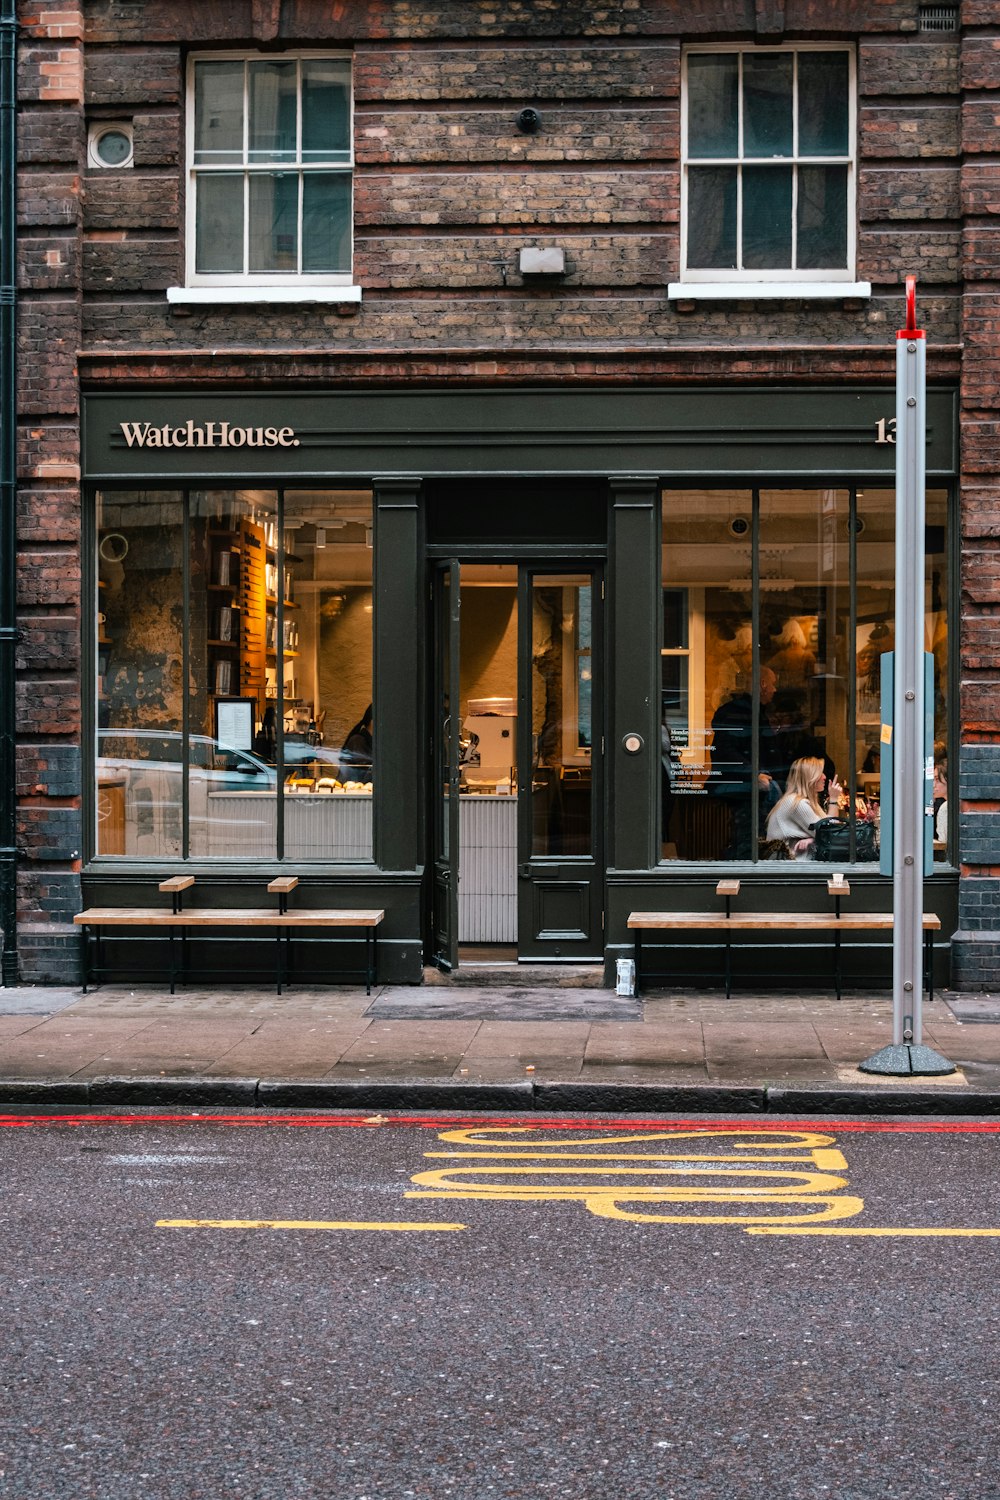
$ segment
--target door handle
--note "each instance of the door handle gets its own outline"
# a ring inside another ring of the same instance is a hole
[[[530,877],[532,872],[531,865],[528,863],[523,863],[518,866],[518,873],[519,877],[526,878]]]

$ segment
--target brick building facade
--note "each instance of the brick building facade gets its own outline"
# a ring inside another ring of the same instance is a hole
[[[87,812],[94,716],[90,593],[94,532],[83,437],[82,402],[126,391],[135,399],[305,393],[616,392],[624,412],[630,391],[704,393],[714,412],[727,393],[877,389],[891,396],[904,275],[917,274],[931,387],[957,396],[958,432],[951,519],[957,589],[950,601],[951,839],[947,877],[958,894],[950,979],[968,989],[1000,985],[1000,369],[997,279],[1000,274],[1000,20],[993,0],[932,7],[913,0],[630,0],[604,9],[572,0],[475,0],[321,0],[53,0],[50,5],[18,3],[17,900],[17,968],[25,980],[56,983],[78,973],[79,943],[70,921],[101,874]],[[856,69],[856,265],[842,290],[737,285],[715,299],[682,277],[683,58],[704,43],[744,50],[842,44]],[[189,58],[226,53],[268,59],[319,51],[350,56],[353,94],[353,293],[289,300],[191,296]],[[89,144],[102,124],[126,124],[133,156],[120,170],[94,164]],[[519,252],[537,247],[564,251],[563,275],[523,274]],[[630,709],[617,704],[609,667],[608,746],[616,746]],[[431,863],[419,829],[415,849],[380,866],[420,871]],[[623,808],[629,792],[609,753],[608,777]],[[617,868],[635,870],[643,860],[618,848]],[[518,127],[523,109],[538,111],[540,129]],[[400,941],[420,946],[413,922]],[[633,472],[633,455],[607,470]],[[622,638],[625,613],[607,623]],[[642,782],[655,807],[655,775]]]

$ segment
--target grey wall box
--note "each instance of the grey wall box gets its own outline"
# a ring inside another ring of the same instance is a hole
[[[565,275],[565,252],[561,247],[529,247],[521,248],[519,255],[519,269],[522,275],[540,276],[545,275]]]

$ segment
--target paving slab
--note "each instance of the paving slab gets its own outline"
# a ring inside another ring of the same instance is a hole
[[[371,1023],[362,1016],[325,1025],[300,1021],[264,1023],[254,1032],[220,1055],[206,1070],[207,1076],[216,1077],[322,1078],[359,1039]]]
[[[965,1023],[1000,1024],[1000,996],[980,995],[962,995],[948,992],[944,998],[945,1004],[955,1019]]]
[[[735,1061],[758,1062],[790,1059],[825,1063],[826,1057],[814,1024],[802,1021],[745,1023],[726,1026],[717,1021],[707,1021],[703,1022],[706,1056],[710,1066]]]
[[[361,1037],[349,1048],[327,1076],[331,1078],[377,1074],[388,1077],[448,1077],[457,1070],[481,1022],[423,1022],[401,1020],[394,1022],[372,1021]]]
[[[128,1044],[145,1022],[125,1021],[91,1022],[74,1026],[61,1017],[58,1023],[46,1022],[11,1040],[4,1041],[0,1057],[0,1076],[8,1078],[63,1078],[74,1075],[103,1055],[112,1051],[126,1054],[131,1050]]]
[[[77,997],[71,1013],[75,1016],[161,1016],[170,1020],[186,1016],[208,1016],[222,1018],[237,1016],[260,1020],[274,1017],[324,1020],[334,1016],[363,1015],[372,999],[355,985],[314,990],[289,990],[279,996],[273,991],[229,989],[180,991],[172,996],[165,990],[141,987],[134,990],[108,989]]]
[[[79,988],[27,986],[0,987],[0,1017],[20,1015],[51,1015],[77,1003],[82,996]]]
[[[636,1028],[621,1026],[610,1023],[596,1023],[591,1029],[584,1058],[585,1067],[599,1064],[606,1067],[613,1064],[652,1066],[704,1066],[705,1049],[703,1028],[699,1022],[684,1020],[670,1024],[661,1022]]]
[[[0,1016],[0,1050],[7,1040],[23,1035],[35,1029],[43,1018],[36,1015],[26,1014]]]

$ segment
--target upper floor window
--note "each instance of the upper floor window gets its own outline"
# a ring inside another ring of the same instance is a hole
[[[231,54],[195,57],[190,62],[188,102],[188,285],[193,286],[285,286],[349,283],[352,269],[352,123],[351,60],[344,55],[313,54],[235,57]]]
[[[855,193],[855,92],[853,52],[842,47],[760,47],[691,48],[686,55],[682,156],[683,282],[847,282],[854,276]]]

